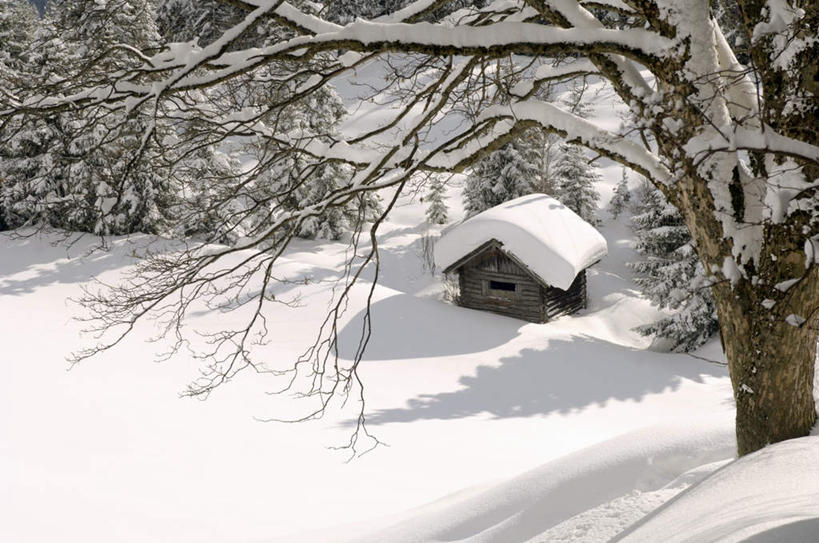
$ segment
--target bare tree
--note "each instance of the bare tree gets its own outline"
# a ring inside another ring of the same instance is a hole
[[[114,345],[142,318],[159,315],[182,343],[181,326],[192,300],[210,295],[215,304],[253,304],[247,328],[214,335],[207,370],[190,394],[204,394],[246,368],[259,369],[247,354],[247,341],[264,333],[265,290],[275,278],[275,262],[303,221],[372,192],[391,186],[396,197],[419,173],[462,170],[533,126],[580,144],[647,177],[681,212],[706,270],[714,276],[713,289],[736,400],[739,453],[746,454],[772,442],[808,434],[815,421],[812,382],[819,316],[819,148],[817,86],[819,6],[812,0],[735,0],[743,21],[730,31],[742,34],[747,63],[741,65],[706,0],[532,0],[492,3],[481,9],[461,9],[435,22],[445,1],[419,0],[392,14],[340,27],[281,0],[224,0],[246,11],[245,19],[203,49],[177,43],[154,55],[130,52],[143,60],[138,68],[109,72],[105,81],[51,83],[60,93],[2,94],[4,118],[66,108],[105,107],[196,119],[206,128],[195,141],[176,142],[174,153],[229,137],[255,138],[271,147],[271,160],[297,153],[308,165],[299,179],[308,182],[312,170],[327,164],[343,164],[351,171],[348,183],[332,190],[315,203],[293,210],[276,210],[248,241],[231,248],[191,247],[180,255],[147,258],[130,283],[88,300],[107,340],[79,358]],[[392,101],[393,120],[382,127],[344,138],[336,134],[294,132],[276,121],[288,107],[372,63],[381,66],[383,77],[369,83],[373,95]],[[378,270],[377,231],[392,203],[366,228],[372,246],[348,268],[342,288],[316,343],[290,371],[294,379],[303,368],[311,379],[304,393],[321,400],[310,416],[319,416],[332,399],[351,391],[364,392],[356,370],[370,331],[368,315],[359,350],[351,366],[338,364],[336,322],[352,284],[369,264]],[[543,100],[537,90],[548,82],[591,76],[605,80],[633,114],[635,129],[627,135],[608,132],[559,105]],[[282,90],[252,109],[211,107],[193,97],[194,93],[262,72]],[[270,46],[244,50],[231,47],[245,34],[273,21],[280,31]],[[263,161],[235,186],[239,192],[272,165]],[[429,137],[438,125],[452,126],[453,115],[461,128],[435,139]],[[358,253],[362,222],[358,224],[351,254]],[[255,276],[261,285],[248,296],[244,289]],[[230,255],[242,255],[237,264],[222,265]]]

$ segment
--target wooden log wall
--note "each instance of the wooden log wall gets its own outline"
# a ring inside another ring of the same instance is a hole
[[[460,304],[470,308],[489,311],[533,322],[542,323],[561,315],[572,313],[586,306],[586,281],[585,270],[579,274],[568,290],[542,286],[531,274],[509,258],[499,248],[491,248],[464,264],[459,270]],[[491,289],[492,281],[514,284],[514,290]]]
[[[543,288],[543,297],[546,320],[550,320],[562,315],[570,314],[586,307],[587,296],[586,283],[586,270],[581,271],[567,290],[563,290],[553,287]]]

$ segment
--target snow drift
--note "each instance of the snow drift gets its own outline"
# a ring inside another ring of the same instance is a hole
[[[355,541],[362,543],[389,541],[394,543],[449,542],[523,542],[582,512],[626,494],[633,489],[648,491],[658,489],[694,467],[734,457],[736,447],[732,421],[724,416],[705,423],[700,422],[694,427],[691,421],[675,421],[630,432],[560,458],[496,486],[448,504],[431,504],[426,511],[388,528]]]
[[[813,543],[819,540],[819,435],[774,444],[727,465],[697,485],[693,486],[636,524],[615,541],[626,543],[664,541],[668,543],[700,542],[797,543]]]

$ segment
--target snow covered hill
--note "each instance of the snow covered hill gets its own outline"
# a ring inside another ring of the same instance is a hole
[[[633,259],[628,228],[620,221],[603,227],[611,254],[589,274],[590,309],[541,326],[443,303],[440,283],[423,270],[420,248],[422,205],[408,200],[395,211],[383,234],[382,278],[373,307],[375,327],[364,370],[371,430],[388,445],[346,464],[346,455],[326,449],[349,435],[349,413],[333,413],[324,420],[294,426],[256,421],[298,407],[299,401],[267,395],[269,382],[262,376],[245,375],[202,402],[177,397],[196,373],[197,362],[183,356],[158,365],[151,359],[162,346],[143,342],[153,332],[146,326],[117,349],[68,371],[64,356],[90,338],[79,338],[81,308],[67,301],[92,280],[116,281],[150,238],[112,239],[108,252],[87,252],[98,240],[86,236],[68,249],[49,237],[2,238],[0,248],[0,334],[3,343],[0,424],[0,510],[4,511],[0,540],[20,542],[45,541],[341,541],[372,534],[423,513],[430,529],[442,527],[449,512],[456,510],[464,538],[515,535],[528,538],[617,498],[635,502],[634,492],[653,493],[697,464],[731,456],[731,390],[724,367],[685,355],[657,353],[631,329],[658,314],[635,290],[624,262]],[[346,246],[342,243],[300,241],[287,253],[280,272],[303,283],[282,285],[283,295],[300,293],[301,308],[276,310],[269,318],[275,341],[257,353],[272,364],[291,362],[312,338],[341,267]],[[341,334],[343,346],[357,341],[366,282],[357,288]],[[642,501],[604,533],[610,536],[678,491],[678,486]],[[579,466],[580,458],[589,461],[595,475],[585,481],[578,497],[562,499],[572,483],[566,466]],[[658,425],[668,425],[675,438],[649,450],[639,431],[655,432]],[[662,450],[683,451],[684,460],[657,463],[663,468],[644,470],[646,453],[661,456]],[[225,316],[202,313],[195,322],[203,327],[223,325]],[[538,513],[557,496],[566,507],[547,516]],[[494,512],[475,526],[474,504]],[[535,478],[518,489],[519,475],[534,469]],[[707,452],[691,450],[702,442],[710,443]],[[592,521],[585,533],[595,540]],[[608,478],[608,467],[622,475]]]
[[[676,497],[625,532],[617,541],[625,543],[652,542],[661,540],[673,543],[710,541],[760,543],[812,543],[819,540],[819,436],[811,436],[775,444],[727,465],[702,482]]]

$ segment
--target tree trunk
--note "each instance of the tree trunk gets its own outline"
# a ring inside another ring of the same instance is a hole
[[[748,264],[742,277],[735,277],[733,285],[726,276],[711,287],[717,307],[722,341],[729,367],[736,407],[736,429],[739,455],[747,454],[775,442],[808,435],[816,420],[813,387],[814,370],[819,326],[819,267],[813,265],[806,270],[805,239],[802,228],[806,221],[793,216],[793,224],[766,225],[758,265]],[[705,181],[692,176],[679,183],[678,206],[684,214],[688,228],[696,242],[699,255],[706,270],[714,271],[717,280],[726,259],[732,258],[732,250],[713,211],[714,203]],[[782,282],[799,279],[786,290]]]
[[[730,285],[723,284],[714,288],[724,349],[728,361],[736,406],[736,430],[739,455],[747,454],[775,442],[808,435],[816,420],[813,392],[814,366],[817,344],[816,318],[800,324],[792,315],[808,317],[819,308],[819,281],[814,267],[792,291],[784,292],[769,311],[760,304],[759,287],[753,288],[758,292],[749,292],[752,286],[746,281],[732,289]]]

